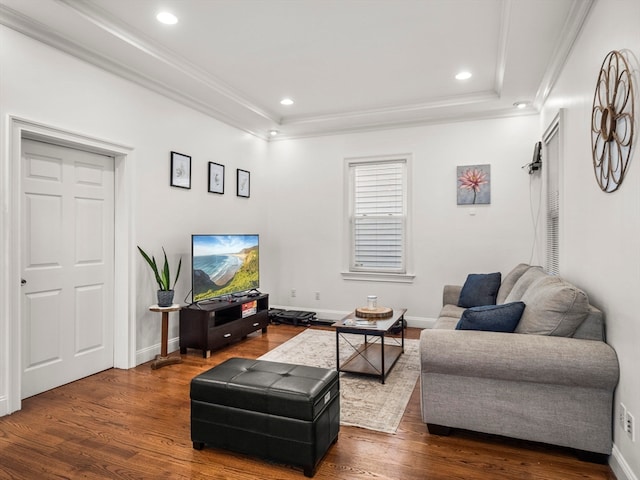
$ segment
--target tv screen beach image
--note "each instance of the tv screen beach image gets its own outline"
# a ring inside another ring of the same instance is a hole
[[[196,302],[219,296],[237,293],[253,289],[259,287],[259,235],[192,235],[192,241],[193,301]]]

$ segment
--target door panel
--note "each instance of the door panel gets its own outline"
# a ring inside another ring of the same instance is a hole
[[[76,342],[75,353],[79,355],[92,351],[101,347],[104,343],[103,332],[104,334],[106,320],[101,313],[104,311],[104,288],[100,285],[90,285],[76,288],[76,309],[75,313],[76,323]]]
[[[97,372],[113,366],[113,326],[114,212],[113,201],[114,179],[114,160],[110,157],[30,140],[23,140],[21,221],[22,247],[22,271],[26,284],[22,287],[23,301],[21,332],[23,372],[22,379],[22,399]]]
[[[28,342],[23,342],[24,354],[26,359],[25,368],[29,370],[40,367],[45,364],[61,360],[60,343],[59,335],[61,323],[60,312],[60,289],[51,291],[42,291],[26,295],[26,300],[24,304],[23,319],[24,333]]]
[[[29,269],[61,267],[61,244],[63,239],[62,224],[62,199],[60,195],[25,194],[24,199],[23,222],[25,222],[26,234],[21,245],[25,248],[26,261],[23,267]]]

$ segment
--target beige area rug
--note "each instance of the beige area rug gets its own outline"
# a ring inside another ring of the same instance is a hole
[[[419,365],[418,340],[405,340],[405,353],[400,357],[383,384],[377,378],[346,373],[341,373],[340,381],[341,399],[341,424],[359,427],[389,433],[395,433],[397,429],[414,388],[419,375]],[[329,331],[308,329],[264,355],[259,359],[281,362],[336,369],[336,333]],[[345,359],[351,354],[349,345],[341,337],[341,359]],[[360,335],[347,335],[350,342],[355,345],[361,344],[364,338]],[[395,341],[387,337],[385,343]]]

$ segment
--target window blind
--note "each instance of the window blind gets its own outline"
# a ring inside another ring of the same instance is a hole
[[[352,164],[352,187],[353,202],[352,231],[353,243],[352,270],[405,273],[405,235],[406,213],[405,186],[405,160],[396,161]]]
[[[559,137],[557,128],[547,142],[547,159],[546,163],[547,169],[547,199],[546,232],[546,272],[553,275],[559,275],[559,251],[560,219],[559,180]]]
[[[558,191],[551,192],[548,196],[548,204],[546,236],[546,271],[550,274],[556,275],[559,274],[559,250],[558,246],[559,240],[559,210]]]

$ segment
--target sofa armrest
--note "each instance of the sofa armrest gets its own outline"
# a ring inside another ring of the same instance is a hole
[[[443,289],[443,305],[457,305],[462,288],[462,286],[458,285],[445,285]]]
[[[498,379],[509,381],[564,385],[613,390],[617,384],[619,373],[618,361],[615,351],[605,342],[562,337],[477,331],[425,329],[420,336],[421,374],[438,374]]]

